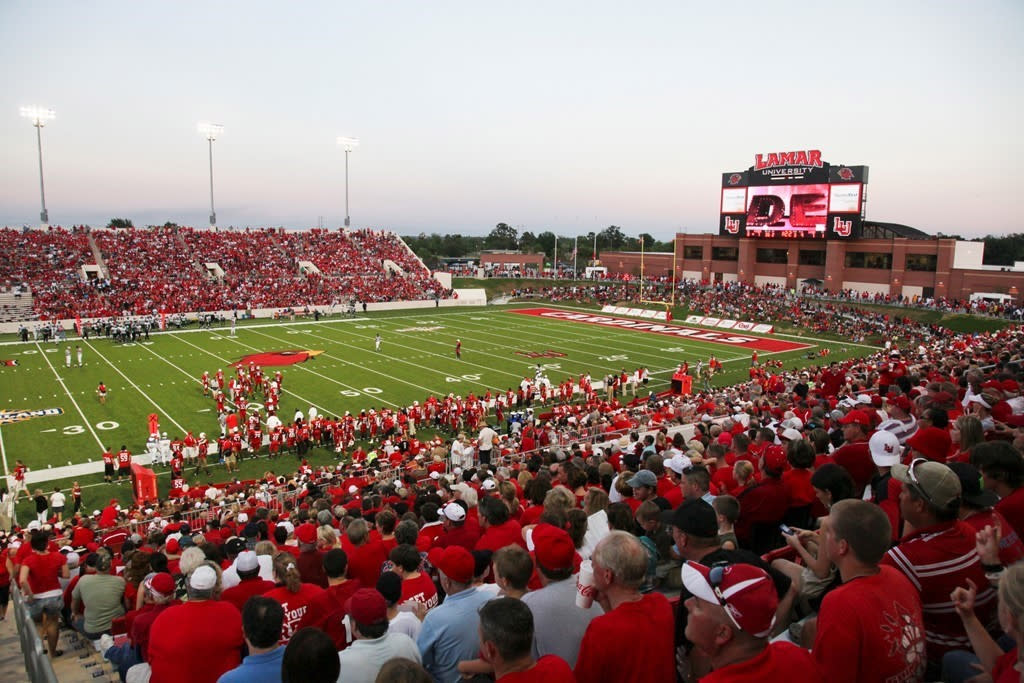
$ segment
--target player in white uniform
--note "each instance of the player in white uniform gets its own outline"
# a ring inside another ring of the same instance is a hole
[[[168,466],[170,462],[171,458],[170,440],[166,432],[163,432],[158,443],[159,463],[164,466]]]
[[[375,351],[380,352],[381,348],[382,340],[381,336],[378,332],[375,337]]]

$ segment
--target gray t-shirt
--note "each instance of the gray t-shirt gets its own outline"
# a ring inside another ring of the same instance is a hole
[[[123,600],[126,585],[123,577],[106,574],[90,574],[81,577],[73,591],[73,600],[77,599],[84,603],[85,630],[91,634],[109,630],[114,619],[124,615]]]
[[[374,683],[381,667],[389,660],[395,658],[404,658],[420,663],[422,658],[416,644],[407,634],[390,631],[380,638],[369,640],[356,640],[347,648],[339,653],[340,667],[341,674],[339,680],[348,683]]]
[[[575,668],[577,656],[583,636],[591,620],[604,613],[602,607],[595,601],[589,609],[583,609],[576,606],[576,588],[577,576],[575,575],[562,581],[551,583],[539,590],[526,593],[522,599],[533,614],[535,627],[533,653],[536,658],[550,654],[557,655],[566,661],[571,668]]]

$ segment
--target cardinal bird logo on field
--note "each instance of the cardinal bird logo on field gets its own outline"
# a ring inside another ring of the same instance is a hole
[[[303,362],[322,354],[323,350],[285,350],[248,354],[230,365],[237,367],[253,364],[261,367],[274,366],[285,366]]]
[[[5,366],[11,367],[19,365],[18,360],[14,359],[15,360],[0,360],[0,365]]]

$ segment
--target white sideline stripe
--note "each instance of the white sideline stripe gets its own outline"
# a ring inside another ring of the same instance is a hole
[[[441,393],[437,390],[431,389],[383,372],[373,370],[367,366],[346,360],[329,352],[325,351],[323,355],[329,358],[340,361],[348,366],[354,366],[362,370],[369,371],[376,375],[380,375],[392,381],[397,381],[422,390],[430,394]],[[334,344],[341,344],[350,348],[359,348],[325,337],[308,332],[304,335],[315,338]],[[259,334],[275,341],[282,342],[286,341],[259,331]],[[348,385],[329,377],[324,377],[341,386],[348,386]],[[390,356],[384,356],[393,361],[399,361],[401,360]],[[348,387],[356,391],[360,391],[353,387]],[[361,390],[359,394],[366,394]]]
[[[2,460],[2,464],[4,472],[4,477],[5,479],[9,476],[10,472],[8,466],[3,438],[2,433],[2,427],[0,427],[0,460]],[[12,490],[12,487],[9,482],[8,487],[8,491]]]
[[[47,364],[53,372],[58,382],[67,394],[70,400],[82,419],[84,423],[96,440],[101,450],[103,450],[105,445],[98,435],[68,388],[62,377],[58,373],[46,354],[42,349],[38,341],[34,343],[38,351],[43,357]]]
[[[305,398],[291,391],[282,388],[281,391],[292,396],[309,405],[317,408],[325,413],[334,411],[328,411],[324,407]],[[199,350],[220,360],[225,364],[230,365],[232,362],[225,359],[184,339],[180,339],[185,343]],[[237,337],[226,337],[226,339],[256,352],[262,352],[254,347],[240,342]]]
[[[91,342],[84,342],[105,362],[126,381],[134,388],[150,403],[159,411],[164,415],[183,433],[188,431],[179,423],[150,396],[145,392],[100,352],[96,350]],[[101,449],[104,444],[101,443]]]

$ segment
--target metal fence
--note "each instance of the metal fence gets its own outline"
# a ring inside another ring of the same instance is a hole
[[[11,592],[17,629],[28,679],[34,683],[57,683],[57,679],[50,660],[44,649],[43,643],[32,619],[27,605],[24,601],[20,591],[12,583]]]

